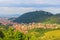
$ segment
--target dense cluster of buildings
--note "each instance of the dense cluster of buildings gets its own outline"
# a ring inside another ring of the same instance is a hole
[[[42,28],[47,29],[48,28],[55,29],[60,27],[60,25],[56,24],[48,24],[36,23],[25,24],[21,24],[15,23],[15,25],[14,23],[12,27],[14,27],[16,31],[17,30],[18,30],[22,32],[27,33],[28,31],[28,30],[36,28]]]
[[[30,30],[36,28],[45,28],[43,29],[52,28],[50,29],[60,28],[60,25],[56,24],[45,24],[39,23],[35,23],[23,24],[22,22],[22,24],[11,22],[13,21],[6,19],[8,18],[0,18],[0,23],[2,23],[4,25],[11,25],[12,23],[12,27],[16,29],[14,30],[18,30],[24,33],[27,33],[29,29]]]

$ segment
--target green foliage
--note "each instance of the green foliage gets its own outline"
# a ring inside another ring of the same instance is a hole
[[[25,40],[25,35],[21,33],[18,31],[17,30],[14,34],[15,40]]]
[[[53,40],[60,40],[60,34],[59,36],[60,30],[60,28],[56,29],[46,29],[40,28],[29,30],[27,34],[24,34],[19,31],[15,30],[17,31],[13,31],[16,29],[12,28],[6,28],[8,29],[4,28],[7,26],[2,27],[4,26],[0,27],[0,40],[50,40],[48,39]]]
[[[60,29],[31,29],[33,30],[29,30],[30,40],[60,40],[60,34],[59,36],[60,32]]]
[[[25,35],[22,33],[18,31],[14,31],[14,28],[10,28],[6,29],[3,27],[0,28],[1,32],[0,30],[0,40],[25,40]],[[2,29],[3,30],[1,30],[1,29]]]
[[[1,30],[0,33],[0,38],[3,38],[5,36]]]
[[[38,32],[42,35],[40,36],[43,36],[45,32],[56,30],[60,30],[60,29],[51,29],[47,28],[49,29],[40,28],[36,28],[36,29],[29,30],[29,32]]]

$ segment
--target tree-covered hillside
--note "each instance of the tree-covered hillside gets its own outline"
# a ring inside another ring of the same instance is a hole
[[[60,20],[59,22],[60,18],[60,14],[57,14],[55,15],[49,12],[43,11],[32,11],[34,12],[29,12],[22,15],[14,20],[12,21],[19,23],[34,23],[32,22],[39,23],[56,23],[60,24]]]
[[[44,22],[42,23],[48,23],[52,24],[57,23],[55,24],[60,24],[60,14],[57,14],[49,18]]]
[[[48,18],[52,16],[53,16],[53,14],[49,12],[41,11],[35,11],[33,12],[29,12],[22,15],[14,20],[14,22],[23,23],[29,23],[36,22],[34,23],[43,22]]]

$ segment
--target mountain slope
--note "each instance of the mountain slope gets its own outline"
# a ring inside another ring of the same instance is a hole
[[[29,23],[36,22],[34,23],[43,22],[50,17],[54,15],[53,14],[49,12],[43,11],[35,11],[33,12],[29,12],[22,15],[14,20],[13,19],[14,22],[23,23]]]
[[[55,23],[60,24],[60,14],[57,14],[47,19],[44,23],[48,23],[53,24]]]

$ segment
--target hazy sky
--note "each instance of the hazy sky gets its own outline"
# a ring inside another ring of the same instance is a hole
[[[54,13],[60,13],[60,0],[0,0],[0,15],[1,15],[5,14],[3,15],[8,14],[15,14],[18,13],[16,14],[20,13],[20,14],[31,11],[40,10],[48,11]]]

